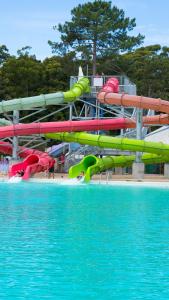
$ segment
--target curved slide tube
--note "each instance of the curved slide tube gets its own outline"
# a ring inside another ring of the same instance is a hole
[[[81,174],[81,172],[84,172],[85,176],[84,175],[84,180],[85,182],[89,182],[91,178],[94,174],[97,174],[114,167],[124,167],[131,166],[134,161],[135,161],[136,157],[135,155],[125,156],[108,156],[103,158],[99,158],[93,155],[89,155],[85,157],[84,157],[81,162],[73,166],[69,169],[69,176],[70,178],[74,178]],[[169,162],[169,157],[165,157],[154,154],[143,154],[142,157],[142,161],[146,164],[160,163]]]
[[[19,156],[22,158],[26,158],[21,162],[11,166],[9,173],[9,177],[15,176],[16,175],[18,171],[24,170],[24,174],[22,178],[22,179],[26,180],[29,179],[32,174],[39,172],[43,172],[43,171],[47,170],[54,165],[55,160],[48,155],[48,154],[34,149],[30,149],[22,147],[19,147],[20,153],[19,151]],[[10,155],[12,154],[12,145],[9,143],[0,141],[0,153],[2,153]]]
[[[23,170],[24,171],[24,175],[22,177],[23,180],[28,180],[31,176],[32,175],[39,172],[43,172],[46,171],[54,165],[55,161],[53,158],[52,158],[46,153],[41,152],[41,151],[29,149],[28,153],[29,152],[30,153],[22,162],[12,165],[9,171],[9,177],[15,176],[18,172],[19,171]]]
[[[146,97],[133,95],[123,94],[119,94],[117,93],[118,89],[118,80],[115,78],[110,78],[98,94],[97,97],[100,103],[105,104],[111,105],[115,105],[127,107],[134,107],[142,109],[151,109],[155,111],[158,111],[163,112],[169,114],[169,102],[165,100]]]
[[[85,131],[102,130],[108,130],[113,129],[126,128],[126,124],[124,119],[122,117],[121,119],[117,119],[97,120],[99,119],[84,121],[72,121],[50,122],[37,123],[23,124],[19,124],[2,127],[0,127],[0,138],[1,138],[26,135],[41,134],[56,132],[69,132],[82,131],[87,130]]]
[[[156,154],[158,155],[169,156],[169,145],[161,143],[162,142],[148,142],[143,140],[139,140],[124,138],[118,138],[110,136],[106,136],[93,134],[83,133],[85,132],[81,132],[77,133],[56,133],[46,134],[45,137],[52,139],[60,140],[68,142],[76,142],[80,144],[95,146],[103,148],[111,148],[115,149],[126,150],[136,152],[136,151],[140,152],[144,152]]]
[[[82,144],[101,147],[102,148],[110,148],[123,150],[127,150],[137,152],[135,151],[150,153],[155,154],[155,156],[143,156],[144,163],[146,159],[149,159],[149,163],[152,162],[151,160],[152,158],[154,163],[159,161],[160,162],[164,162],[169,161],[169,145],[168,145],[161,143],[151,142],[147,142],[143,140],[139,140],[123,138],[117,138],[109,136],[104,136],[84,133],[82,132],[80,133],[64,133],[46,134],[45,137],[53,139],[60,140],[68,142],[76,142],[80,144]],[[135,156],[128,156],[131,157],[131,163],[135,160]],[[114,157],[114,162],[118,162],[118,157]],[[107,167],[105,168],[111,168],[106,164],[103,165]],[[87,175],[86,181],[87,180],[88,181],[89,176]],[[126,157],[126,162],[128,159],[128,157]],[[80,173],[80,171],[82,170],[78,169]],[[72,174],[77,174],[76,172]],[[96,172],[97,168],[95,168]],[[124,155],[123,158],[124,160]],[[75,165],[74,168],[76,167]]]
[[[124,129],[131,128],[135,128],[136,124],[135,120],[124,118],[116,118],[112,119],[99,119],[83,121],[71,121],[49,122],[36,123],[24,124],[19,124],[0,127],[0,138],[3,138],[17,136],[28,135],[39,134],[39,135],[48,133],[63,132],[70,132],[87,131],[110,130]],[[159,123],[156,123],[153,118],[157,116],[143,118],[143,125],[147,125],[149,121],[151,124],[169,124],[169,115],[165,115],[168,117],[162,119]]]
[[[40,107],[44,107],[50,105],[56,105],[70,102],[74,101],[84,93],[89,91],[89,80],[86,78],[81,78],[78,82],[74,84],[72,88],[69,91],[65,92],[59,92],[29,97],[10,100],[5,100],[0,102],[0,113],[3,113],[15,110],[32,109],[30,108]]]
[[[134,107],[146,109],[151,109],[155,111],[165,112],[168,114],[162,114],[153,116],[149,116],[143,117],[143,125],[162,125],[169,124],[169,102],[165,100],[150,98],[149,97],[135,96],[124,94],[117,94],[119,90],[119,83],[117,79],[113,77],[109,79],[98,94],[97,97],[100,103],[104,104],[115,105],[119,105],[129,107]],[[135,126],[135,120],[129,119],[125,119],[126,124],[127,128],[134,128]]]
[[[0,138],[4,138],[8,137],[28,135],[39,134],[39,135],[48,133],[63,132],[69,132],[88,131],[109,130],[113,130],[130,128],[134,128],[136,125],[135,121],[130,119],[122,118],[115,118],[113,119],[99,119],[83,121],[71,121],[49,122],[36,123],[24,124],[19,124],[0,127]],[[146,119],[142,122],[146,125],[149,119],[153,120],[153,117],[145,117]],[[167,114],[167,118],[164,119],[166,120],[168,125],[169,121],[169,117]],[[150,121],[148,122],[152,122],[154,121]],[[165,122],[163,124],[167,124]]]

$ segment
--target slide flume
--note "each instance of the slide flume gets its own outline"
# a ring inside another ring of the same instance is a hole
[[[9,137],[27,135],[40,134],[60,132],[70,132],[87,131],[110,130],[133,128],[136,126],[135,120],[132,120],[124,118],[115,118],[113,119],[99,119],[83,121],[70,121],[48,122],[37,123],[21,124],[16,124],[5,126],[1,126],[0,129],[0,138],[4,138]],[[163,124],[169,123],[169,117],[167,114],[167,118],[166,118],[164,123]],[[142,123],[146,126],[147,122],[148,118],[153,118],[153,117],[144,117],[147,118],[146,122]],[[144,118],[143,121],[145,120]],[[157,124],[159,123],[154,123]]]
[[[42,95],[23,98],[8,100],[4,100],[0,102],[0,113],[3,113],[15,110],[32,109],[30,108],[40,107],[44,107],[50,105],[55,105],[72,102],[72,101],[76,101],[82,94],[90,91],[89,85],[89,81],[87,78],[83,77],[78,82],[74,84],[70,90],[65,92],[59,92],[47,94],[42,94]]]
[[[155,111],[165,112],[165,113],[169,114],[169,102],[164,100],[147,97],[139,96],[124,94],[119,94],[110,92],[102,91],[98,93],[97,98],[98,99],[100,103],[105,104],[111,105],[115,105],[127,107],[134,107],[144,109],[151,109]]]
[[[22,179],[27,180],[33,174],[38,172],[42,172],[49,169],[49,168],[53,166],[55,162],[54,159],[47,154],[38,150],[25,148],[26,147],[19,147],[19,157],[24,159],[23,162],[18,163],[11,166],[9,173],[9,177],[15,176],[18,172],[19,171],[24,170],[24,174],[22,178]],[[12,146],[10,143],[6,142],[0,141],[0,153],[2,153],[10,155],[12,154]]]
[[[165,100],[146,97],[133,95],[123,94],[119,94],[119,83],[117,79],[113,77],[112,77],[107,80],[107,81],[98,94],[97,97],[100,103],[105,104],[111,105],[115,105],[127,107],[134,107],[144,109],[151,109],[155,111],[165,112],[167,114],[162,114],[153,116],[149,116],[143,117],[143,125],[154,124],[160,124],[158,125],[164,124],[168,124],[169,122],[169,102]],[[135,126],[133,120],[128,120],[128,128]]]
[[[74,178],[78,176],[82,172],[84,172],[84,180],[85,182],[89,182],[91,178],[94,174],[97,174],[114,167],[124,167],[131,166],[134,161],[135,161],[136,157],[135,155],[125,156],[109,156],[101,158],[99,158],[93,155],[88,155],[83,158],[81,162],[73,166],[69,169],[69,176],[70,178]],[[145,164],[149,164],[160,163],[169,162],[169,157],[160,156],[155,154],[143,154],[141,158],[142,160]]]
[[[19,124],[0,127],[0,138],[1,138],[26,135],[41,134],[56,132],[69,132],[82,131],[87,130],[85,131],[100,130],[106,130],[122,128],[126,128],[126,125],[122,117],[121,119],[120,119],[114,119],[100,120],[76,121],[71,121],[49,122],[36,123],[24,124]]]
[[[138,151],[147,153],[143,155],[143,162],[147,163],[168,162],[169,160],[169,145],[164,144],[159,142],[147,142],[143,140],[139,140],[123,138],[117,138],[115,137],[98,135],[81,132],[82,133],[56,133],[46,134],[45,137],[47,138],[65,141],[68,142],[75,142],[86,145],[97,146],[103,148],[110,148],[123,150],[127,150],[135,152]],[[92,169],[96,172],[92,174],[93,171],[86,173],[88,171],[83,169],[85,172],[85,178],[87,182],[90,176],[88,174],[90,173],[91,175],[96,174],[98,169],[100,173],[101,167],[103,170],[108,169],[114,166],[118,166],[120,157],[112,157],[114,158],[106,157],[100,160],[98,159],[92,164],[94,165]],[[135,156],[128,156],[130,157],[121,156],[122,161],[123,165],[130,161],[130,164],[135,160]],[[76,174],[81,172],[81,169],[79,167],[74,166],[73,173],[71,170],[69,175],[74,177],[78,175]],[[104,163],[107,162],[107,158],[109,163]],[[83,161],[82,165],[85,162]],[[91,167],[91,165],[88,166]]]

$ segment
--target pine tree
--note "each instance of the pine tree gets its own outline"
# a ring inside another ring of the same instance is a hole
[[[135,18],[129,19],[131,18],[126,17],[123,10],[111,5],[111,1],[96,0],[93,2],[88,2],[82,5],[80,4],[71,10],[71,21],[67,21],[62,25],[54,26],[54,30],[58,30],[61,35],[61,42],[54,42],[50,41],[48,42],[51,47],[53,52],[63,55],[69,51],[74,50],[78,56],[80,52],[81,58],[93,60],[93,75],[96,75],[96,65],[97,58],[108,56],[125,51],[134,49],[132,48],[139,45],[143,42],[144,37],[140,34],[133,36],[128,34],[136,25]]]

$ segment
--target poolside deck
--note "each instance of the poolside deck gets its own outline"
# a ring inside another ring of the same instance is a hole
[[[118,182],[148,182],[169,183],[169,178],[165,178],[163,175],[147,174],[144,175],[144,179],[140,180],[134,180],[132,176],[132,175],[127,174],[123,175],[119,175],[103,173],[104,174],[95,175],[92,177],[92,181],[102,182],[111,182],[109,183]],[[55,173],[54,176],[54,180],[52,177],[49,179],[47,174],[43,173],[38,173],[37,175],[36,173],[32,179],[33,182],[35,180],[39,181],[40,180],[48,182],[52,182],[64,180],[68,180],[69,178],[67,173]],[[7,180],[8,178],[9,177],[5,174],[0,173],[0,180]]]
[[[92,180],[101,181],[107,181],[105,180],[112,181],[131,181],[135,182],[139,181],[148,182],[152,181],[153,182],[169,182],[169,177],[168,179],[163,176],[163,175],[145,174],[143,180],[134,180],[132,176],[132,175],[127,174],[123,175],[111,175],[107,176],[106,172],[105,174],[100,175],[94,175],[92,178]],[[68,174],[66,173],[55,173],[54,179],[68,179]],[[34,178],[38,178],[38,179],[42,178],[47,179],[48,177],[43,173],[39,173],[34,176]]]

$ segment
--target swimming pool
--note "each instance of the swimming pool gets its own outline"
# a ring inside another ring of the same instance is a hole
[[[23,183],[14,184],[0,183],[0,299],[86,299],[116,299],[120,300],[143,299],[150,300],[161,299],[168,299],[169,291],[169,189],[159,189],[132,187],[97,185],[91,185],[67,186],[51,184]]]

